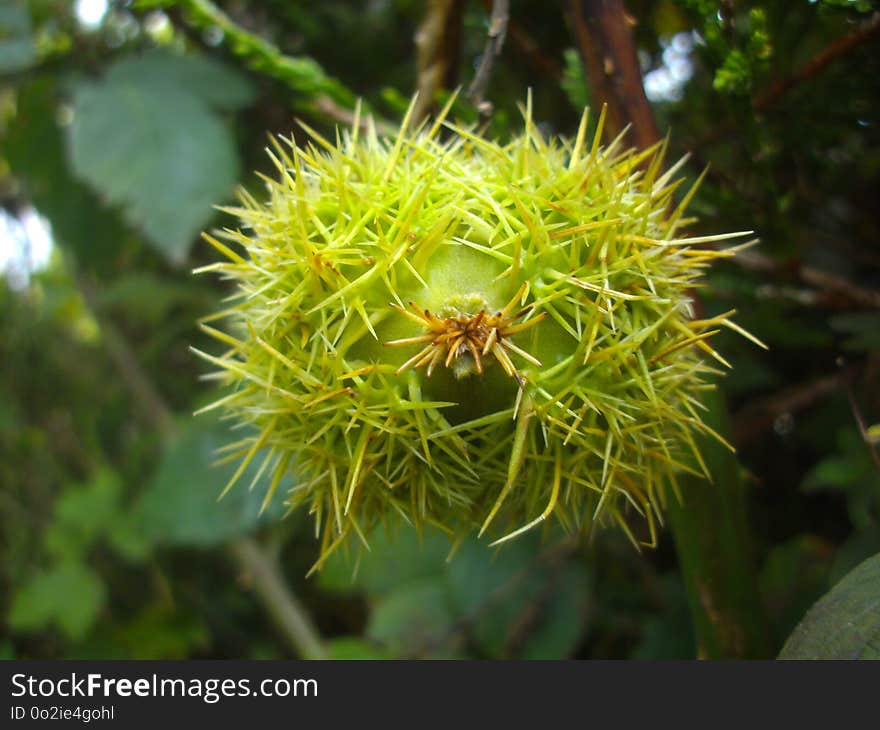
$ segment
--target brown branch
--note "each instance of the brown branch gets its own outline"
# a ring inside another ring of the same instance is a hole
[[[461,31],[463,0],[429,0],[424,18],[415,36],[418,69],[417,80],[418,98],[413,114],[416,123],[429,114],[434,107],[437,92],[442,89],[452,89],[456,85],[461,47]]]
[[[844,57],[863,44],[880,35],[880,13],[875,13],[871,18],[852,32],[834,40],[788,77],[773,82],[754,95],[751,107],[758,112],[767,112],[782,98],[803,82],[814,79],[822,73],[834,62]],[[692,150],[714,144],[736,131],[737,126],[734,121],[729,120],[691,145]]]
[[[786,78],[775,81],[754,97],[753,108],[758,111],[764,111],[798,84],[811,79],[817,76],[836,60],[848,54],[859,46],[880,35],[880,13],[875,13],[872,17],[853,32],[835,40],[812,58],[802,67]]]
[[[832,307],[867,309],[880,309],[880,292],[861,287],[844,278],[798,262],[778,262],[762,254],[752,251],[741,251],[733,260],[742,267],[749,270],[777,275],[793,279],[818,289],[821,296],[814,297],[814,303]]]
[[[653,111],[645,95],[642,78],[631,30],[634,21],[627,13],[622,0],[568,0],[567,18],[575,38],[593,98],[599,103],[607,105],[605,132],[605,140],[611,140],[630,124],[632,140],[638,148],[644,149],[656,143],[659,137]]]
[[[474,78],[467,92],[467,96],[477,108],[482,116],[489,116],[493,108],[491,103],[484,98],[496,58],[500,55],[505,38],[509,19],[509,0],[493,0],[487,42],[478,68]]]
[[[797,384],[763,399],[753,401],[732,417],[734,444],[740,449],[746,448],[762,438],[767,432],[771,430],[779,417],[788,414],[794,414],[806,409],[822,398],[837,391],[855,376],[857,368],[853,366],[835,374],[821,377]]]
[[[315,99],[312,105],[312,110],[320,116],[339,122],[350,128],[354,127],[355,119],[354,112],[338,104],[326,95],[321,95]],[[396,126],[371,113],[370,117],[375,128],[381,135],[393,135],[396,131]],[[365,114],[360,116],[359,127],[361,131],[366,131],[370,124]]]

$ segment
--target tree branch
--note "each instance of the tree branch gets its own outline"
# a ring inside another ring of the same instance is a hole
[[[767,398],[754,400],[733,416],[733,440],[738,449],[747,448],[765,436],[772,428],[777,419],[785,414],[794,414],[809,407],[818,400],[837,391],[847,382],[855,376],[856,368],[852,367],[842,372],[824,376],[794,385]]]
[[[798,84],[811,79],[817,76],[836,60],[848,54],[859,46],[880,35],[880,13],[875,13],[872,17],[853,32],[833,41],[793,74],[786,78],[775,81],[754,97],[753,108],[758,111],[764,111]]]
[[[415,36],[418,69],[417,78],[418,99],[413,114],[416,123],[425,117],[434,106],[437,90],[453,88],[456,84],[461,46],[461,25],[463,0],[429,0],[424,18]]]
[[[777,262],[769,257],[754,251],[742,251],[732,259],[736,264],[748,270],[787,277],[816,288],[821,294],[815,303],[825,306],[864,309],[880,309],[880,292],[861,287],[844,278],[798,262]]]
[[[660,138],[651,106],[646,97],[631,28],[634,22],[627,13],[622,0],[569,0],[567,17],[575,38],[593,98],[607,105],[605,132],[605,140],[611,140],[630,124],[633,141],[638,148],[645,149],[656,143]]]
[[[858,47],[880,35],[880,13],[875,13],[871,18],[852,32],[833,41],[801,67],[789,76],[771,83],[753,97],[752,106],[755,111],[767,112],[783,97],[800,84],[819,76],[835,61],[846,56]],[[736,130],[735,121],[729,120],[692,144],[690,148],[695,149],[717,143]]]

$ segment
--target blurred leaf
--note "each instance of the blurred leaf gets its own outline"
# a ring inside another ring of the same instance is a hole
[[[848,350],[869,352],[880,350],[880,314],[873,312],[863,312],[859,313],[852,313],[835,316],[830,321],[831,329],[850,336],[843,342],[843,347]]]
[[[69,141],[73,170],[111,203],[121,206],[126,221],[143,230],[146,236],[173,264],[184,262],[197,233],[212,218],[212,206],[228,197],[238,177],[239,165],[235,143],[225,123],[212,111],[211,104],[216,106],[223,83],[231,84],[230,106],[238,106],[244,98],[238,77],[220,67],[208,66],[192,58],[150,55],[139,58],[128,58],[116,64],[100,82],[82,81],[74,87],[74,117]]]
[[[110,526],[106,536],[109,543],[118,554],[127,561],[136,562],[143,560],[149,553],[151,544],[144,531],[143,526],[139,520],[138,515],[126,508]]]
[[[420,537],[416,531],[407,527],[394,530],[376,530],[369,537],[370,551],[364,554],[355,566],[344,554],[337,553],[330,558],[318,576],[319,583],[325,589],[346,592],[362,590],[370,596],[380,596],[407,582],[436,575],[443,569],[444,561],[451,548],[448,538],[436,531],[428,530]]]
[[[871,458],[868,446],[855,428],[850,427],[839,431],[837,440],[838,450],[821,461],[805,476],[801,487],[804,492],[811,493],[826,490],[842,490],[846,495],[848,511],[853,524],[859,529],[866,529],[876,522],[880,513],[880,476]]]
[[[813,606],[788,640],[779,655],[779,659],[880,659],[880,553],[862,563],[844,578],[827,594]]]
[[[287,490],[283,481],[279,486],[275,496],[263,514],[258,513],[265,494],[265,483],[260,483],[252,489],[247,489],[266,455],[258,453],[235,486],[218,502],[218,496],[238,466],[234,463],[216,466],[217,449],[229,442],[229,429],[212,418],[200,417],[183,421],[168,445],[156,472],[138,506],[138,515],[149,538],[164,544],[210,547],[251,532],[261,525],[275,522],[284,512],[283,498]]]
[[[680,576],[673,574],[660,576],[660,586],[663,601],[661,609],[652,611],[643,624],[641,641],[631,656],[632,659],[649,660],[693,659],[696,653],[695,641],[686,592]]]
[[[445,636],[453,628],[453,617],[450,609],[447,588],[442,578],[438,576],[406,583],[376,602],[367,629],[367,636],[386,645],[395,655],[399,656],[421,651],[424,646],[433,650],[437,642],[437,648],[446,648]]]
[[[173,95],[183,90],[216,109],[234,111],[250,105],[256,96],[255,89],[248,79],[233,69],[209,57],[193,55],[181,56],[157,51],[138,57],[130,57],[111,66],[106,73],[105,81],[125,86],[130,84],[143,87],[152,93]]]
[[[827,585],[832,586],[837,583],[859,564],[871,556],[880,552],[880,525],[874,525],[866,529],[854,533],[842,544],[838,550],[829,573]]]
[[[669,498],[669,519],[692,612],[699,658],[755,658],[765,656],[768,651],[768,632],[755,574],[743,484],[737,459],[729,450],[712,438],[701,436],[696,442],[713,478],[712,483],[700,476],[684,475],[679,484],[682,499]],[[722,436],[729,431],[724,397],[718,390],[705,392],[704,402],[708,409],[703,420]]]
[[[469,618],[471,625],[469,632],[474,643],[489,656],[500,656],[504,650],[508,628],[524,610],[534,593],[541,590],[540,585],[534,586],[535,571],[526,572],[533,556],[534,538],[530,537],[507,544],[504,549],[496,551],[487,550],[485,544],[468,539],[448,567],[449,582],[452,600],[457,615]]]
[[[55,625],[71,639],[81,639],[94,624],[105,601],[105,589],[101,578],[83,563],[73,560],[66,560],[49,570],[37,574],[14,594],[8,622],[14,630],[31,631]]]
[[[66,163],[66,155],[61,130],[56,122],[56,86],[50,79],[43,79],[19,89],[16,114],[10,123],[6,135],[0,135],[0,148],[25,193],[41,214],[45,215],[51,224],[53,237],[60,245],[72,249],[80,262],[95,265],[119,256],[127,241],[132,238],[114,212],[104,208],[94,193],[71,174]]]
[[[834,548],[826,541],[810,535],[802,535],[772,548],[759,575],[759,582],[763,600],[779,646],[785,640],[805,612],[825,591]]]
[[[449,563],[445,561],[451,546],[446,535],[427,529],[421,537],[408,527],[389,533],[379,530],[369,537],[370,551],[362,555],[354,575],[352,565],[338,554],[330,559],[318,579],[325,589],[348,591],[361,589],[374,601],[368,634],[374,639],[388,642],[388,648],[398,654],[428,649],[431,656],[453,650],[462,633],[486,656],[498,657],[510,654],[529,658],[569,656],[584,632],[586,612],[591,598],[591,575],[579,564],[571,562],[543,564],[538,558],[542,543],[538,535],[530,535],[499,550],[488,549],[485,543],[473,538],[465,540]],[[404,616],[421,600],[432,604],[418,609],[417,621],[423,623],[420,629]],[[461,623],[461,632],[451,631],[452,619]]]
[[[109,470],[100,470],[88,484],[70,487],[63,491],[55,503],[53,522],[47,530],[44,542],[49,552],[59,559],[70,554],[82,554],[106,531],[112,528],[114,522],[121,516],[120,501],[121,486],[115,473]]]
[[[120,274],[97,294],[100,306],[123,309],[126,316],[155,326],[166,324],[175,307],[179,307],[183,303],[201,307],[211,306],[215,302],[206,300],[206,293],[197,287],[190,281],[182,281],[165,277],[146,271],[129,271]]]
[[[200,618],[187,615],[166,606],[150,606],[140,613],[132,620],[119,626],[115,632],[114,643],[125,647],[128,657],[141,660],[158,659],[184,659],[195,650],[206,648],[210,643],[210,634],[207,627]]]
[[[339,660],[382,660],[392,658],[387,651],[357,636],[348,636],[344,637],[337,637],[324,643],[330,659]]]
[[[46,550],[57,559],[85,557],[89,549],[100,539],[106,539],[124,558],[134,561],[142,559],[148,553],[149,545],[138,522],[132,513],[122,502],[122,490],[118,475],[109,469],[101,469],[88,484],[67,487],[55,501],[53,519],[44,536]]]
[[[6,1],[0,8],[0,72],[7,73],[24,70],[36,61],[36,50],[33,43],[32,36],[31,21],[27,6],[24,0]]]
[[[592,597],[589,576],[577,563],[567,562],[556,570],[549,570],[548,585],[544,587],[544,600],[529,608],[518,628],[526,636],[517,655],[523,659],[554,659],[571,657],[585,631],[587,611]],[[530,618],[532,625],[527,626]]]
[[[468,637],[488,656],[499,657],[511,653],[527,658],[565,657],[573,650],[584,630],[586,609],[591,596],[589,575],[579,564],[540,563],[541,540],[536,536],[532,535],[514,542],[497,551],[488,550],[485,544],[474,539],[466,541],[448,567],[448,576],[452,600],[457,616],[469,621]]]
[[[561,82],[562,88],[575,111],[580,114],[589,104],[589,95],[582,62],[577,50],[573,48],[567,48],[564,52],[564,58],[565,64],[563,78]]]

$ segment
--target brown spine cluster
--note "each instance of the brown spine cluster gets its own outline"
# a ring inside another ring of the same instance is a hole
[[[427,367],[428,377],[441,361],[449,369],[461,358],[471,358],[476,372],[482,376],[484,369],[483,358],[492,354],[508,376],[515,378],[520,385],[524,383],[509,355],[508,350],[540,368],[541,362],[511,341],[510,337],[539,323],[547,313],[543,313],[525,321],[520,321],[531,311],[531,307],[527,307],[514,314],[518,301],[522,300],[527,291],[525,286],[520,289],[503,310],[491,315],[482,310],[474,314],[460,313],[442,318],[410,301],[411,312],[394,304],[390,305],[426,330],[421,335],[385,342],[389,346],[403,346],[424,343],[424,348],[397,369],[397,375],[411,368]]]

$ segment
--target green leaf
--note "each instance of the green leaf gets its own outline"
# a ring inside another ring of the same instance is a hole
[[[374,644],[356,636],[337,637],[324,643],[330,659],[341,660],[382,660],[391,658],[387,651]]]
[[[73,88],[74,115],[69,142],[73,170],[109,202],[120,206],[125,219],[142,232],[172,263],[180,264],[185,260],[196,235],[213,216],[212,206],[228,197],[239,176],[239,163],[235,142],[226,124],[214,111],[222,98],[216,70],[188,57],[152,56],[118,62],[100,82],[82,81]],[[233,83],[228,106],[239,106],[243,95]]]
[[[42,630],[50,625],[58,626],[70,639],[82,639],[96,621],[105,600],[105,588],[100,576],[82,563],[74,560],[66,560],[49,570],[38,574],[15,593],[8,620],[11,628],[22,631]]]
[[[447,638],[453,627],[453,617],[450,609],[447,588],[441,577],[434,577],[411,582],[390,593],[376,603],[367,628],[367,635],[372,639],[385,645],[396,656],[414,654],[418,656],[435,656],[448,645]]]
[[[24,70],[34,63],[37,57],[32,38],[31,19],[25,3],[21,0],[14,0],[13,2],[0,5],[0,72],[8,73]]]
[[[880,349],[880,315],[874,312],[862,312],[834,316],[829,322],[832,329],[850,336],[843,344],[844,349],[859,352],[859,351],[870,352]]]
[[[517,627],[525,636],[517,656],[523,659],[554,659],[570,657],[580,641],[586,627],[586,616],[591,599],[591,582],[589,574],[574,562],[568,562],[558,568],[557,572],[550,571],[542,602],[536,602],[534,619],[529,627],[530,614],[526,614]]]
[[[565,64],[561,86],[573,108],[579,115],[590,103],[588,88],[584,74],[583,65],[578,51],[573,48],[566,48],[563,53]]]
[[[248,489],[267,454],[258,452],[235,486],[218,502],[219,495],[237,468],[235,462],[216,467],[217,449],[229,442],[229,428],[205,416],[183,422],[168,446],[159,466],[138,507],[139,518],[148,537],[162,544],[210,547],[253,531],[259,526],[277,520],[284,511],[283,499],[289,487],[282,481],[268,507],[261,516],[260,509],[265,493],[265,481]],[[271,471],[270,466],[264,473],[264,480]]]
[[[630,658],[640,660],[658,660],[690,659],[695,656],[695,643],[687,594],[680,576],[676,574],[669,574],[658,577],[658,586],[663,603],[659,609],[653,608],[643,621],[641,641],[634,651]]]
[[[697,442],[712,478],[712,483],[700,476],[687,475],[678,483],[682,501],[671,497],[668,506],[669,522],[676,545],[682,576],[690,602],[699,657],[708,658],[764,658],[769,650],[769,632],[754,570],[744,488],[736,456],[715,440],[703,435]],[[709,391],[703,399],[708,410],[704,420],[721,435],[729,432],[725,401],[720,391]]]
[[[488,550],[484,542],[467,540],[447,568],[451,596],[456,615],[468,621],[468,638],[488,657],[515,655],[524,658],[559,658],[567,656],[574,650],[584,630],[586,609],[591,597],[591,579],[584,567],[573,562],[546,564],[539,562],[542,542],[538,536],[530,535],[511,543],[498,551]]]
[[[74,252],[79,262],[93,267],[125,256],[135,238],[124,226],[115,211],[106,209],[91,189],[73,176],[66,162],[65,146],[61,131],[56,121],[57,113],[56,84],[45,78],[19,89],[16,101],[16,114],[9,124],[6,136],[0,136],[0,151],[6,158],[24,194],[50,222],[54,240],[60,245]]]
[[[813,535],[802,535],[772,547],[759,575],[759,582],[763,601],[766,606],[777,647],[783,642],[806,611],[825,591],[833,553],[833,545]]]
[[[789,638],[779,655],[779,659],[880,659],[880,553],[859,565],[813,606]]]
[[[121,273],[97,293],[97,299],[101,310],[105,307],[121,311],[127,319],[145,323],[157,328],[175,319],[172,314],[175,309],[186,306],[202,309],[216,305],[212,293],[208,290],[193,285],[193,280],[184,281],[140,270]]]
[[[868,529],[876,523],[877,510],[880,505],[880,480],[875,466],[871,458],[869,447],[858,431],[853,428],[845,428],[838,433],[836,452],[820,462],[805,476],[801,487],[803,491],[809,493],[827,490],[840,490],[845,492],[850,519],[858,530]]]
[[[210,644],[210,633],[203,618],[189,615],[162,605],[148,607],[132,620],[119,626],[115,632],[114,643],[118,647],[125,647],[128,656],[139,660],[156,659],[182,659],[190,655],[194,650],[207,648]]]
[[[359,589],[374,597],[381,596],[407,582],[438,575],[443,571],[446,557],[450,551],[451,545],[447,537],[436,531],[428,530],[421,536],[412,528],[403,527],[395,530],[375,530],[369,537],[370,549],[356,565],[343,554],[337,553],[330,558],[317,578],[324,589],[345,592]]]
[[[47,530],[45,540],[48,551],[59,559],[70,554],[82,554],[103,534],[112,529],[113,525],[122,515],[120,500],[121,485],[115,472],[108,470],[101,470],[87,484],[68,488],[59,496],[55,503],[53,521]]]
[[[214,109],[234,111],[250,105],[256,96],[254,87],[244,76],[215,60],[202,56],[179,56],[157,51],[143,56],[124,59],[112,66],[106,74],[105,81],[124,85],[135,84],[148,89],[153,93],[175,93],[182,90],[192,95]]]
[[[874,525],[867,529],[855,532],[840,546],[834,559],[828,578],[827,586],[833,586],[860,563],[876,553],[880,553],[880,525]]]

